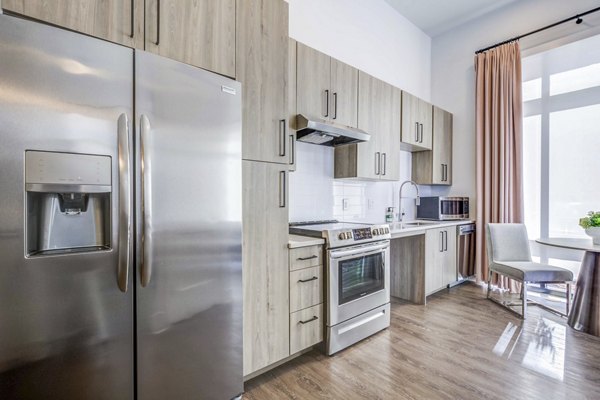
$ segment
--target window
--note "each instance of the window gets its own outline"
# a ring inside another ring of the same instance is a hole
[[[600,35],[523,58],[523,93],[524,111],[523,130],[524,168],[523,172],[524,192],[524,215],[530,239],[541,237],[587,237],[577,221],[589,211],[600,209]],[[581,254],[552,248],[537,246],[533,243],[532,248],[535,258],[542,262],[550,262],[574,269],[578,266]]]

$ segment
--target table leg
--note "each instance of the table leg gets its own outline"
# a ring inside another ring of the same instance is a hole
[[[582,263],[577,282],[577,286],[568,319],[568,325],[576,330],[598,336],[600,336],[600,253],[586,251]]]

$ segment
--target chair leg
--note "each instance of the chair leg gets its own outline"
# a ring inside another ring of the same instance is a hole
[[[492,272],[493,271],[489,270],[488,275],[488,281],[487,292],[487,296],[485,296],[489,299],[490,298],[491,284],[492,276]]]
[[[527,304],[527,282],[523,281],[522,284],[522,319],[526,320]]]

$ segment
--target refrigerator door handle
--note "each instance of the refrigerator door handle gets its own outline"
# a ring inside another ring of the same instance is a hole
[[[143,114],[140,119],[140,148],[141,180],[141,203],[142,225],[141,248],[142,246],[140,266],[141,265],[140,279],[142,287],[146,287],[150,282],[152,273],[152,232],[151,203],[151,160],[147,153],[147,146],[150,130],[150,123],[148,118]]]
[[[123,292],[127,292],[128,284],[129,266],[132,253],[131,226],[131,182],[130,177],[131,171],[129,119],[125,113],[119,115],[118,124],[118,155],[119,177],[119,228],[118,239],[119,243],[117,279],[119,289]]]

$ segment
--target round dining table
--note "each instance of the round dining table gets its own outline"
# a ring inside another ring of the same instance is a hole
[[[575,294],[573,299],[568,317],[568,325],[574,329],[579,331],[588,333],[596,336],[600,336],[600,245],[594,245],[591,239],[567,238],[541,238],[536,240],[540,244],[568,249],[581,250],[585,252],[577,280]]]

